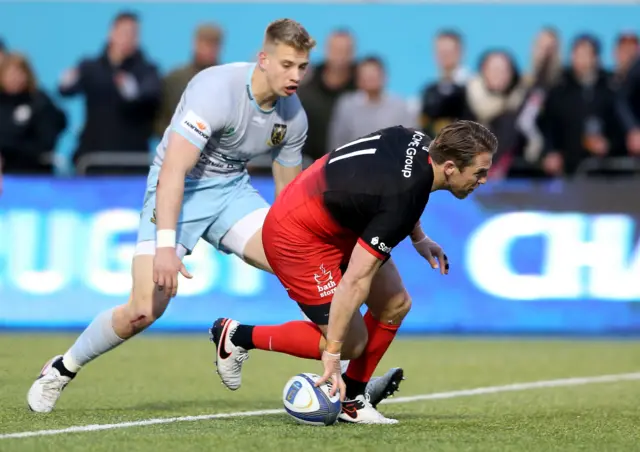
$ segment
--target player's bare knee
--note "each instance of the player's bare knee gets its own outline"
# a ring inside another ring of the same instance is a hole
[[[412,303],[410,295],[405,291],[404,291],[390,299],[388,304],[385,307],[382,312],[378,313],[377,317],[381,323],[392,325],[400,325],[410,310]]]
[[[147,293],[139,294],[134,293],[128,312],[128,321],[132,328],[136,330],[142,330],[148,327],[163,315],[168,303],[168,297],[163,293],[151,294]]]
[[[123,316],[122,322],[126,323],[126,328],[130,328],[134,334],[139,332],[147,328],[162,316],[169,302],[169,297],[163,292],[158,290],[157,286],[153,283],[153,255],[144,255],[135,256],[133,263],[133,288],[130,299]]]

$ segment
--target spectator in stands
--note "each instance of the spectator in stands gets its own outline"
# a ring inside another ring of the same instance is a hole
[[[548,93],[559,81],[562,73],[562,67],[560,51],[560,44],[557,31],[551,27],[545,27],[537,35],[533,45],[530,72],[523,77],[523,84],[527,90],[526,96],[517,118],[515,126],[521,139],[522,152],[515,155],[514,165],[510,168],[509,175],[515,177],[532,177],[541,175],[538,163],[544,148],[544,137],[537,124],[539,114]]]
[[[299,90],[299,96],[304,107],[308,118],[308,137],[302,153],[314,160],[323,156],[327,150],[328,128],[336,101],[344,93],[355,89],[354,39],[347,30],[339,30],[332,33],[328,38],[325,51],[325,60],[310,71]]]
[[[620,34],[617,38],[614,53],[615,64],[613,76],[615,85],[616,87],[621,86],[624,82],[631,66],[638,55],[640,48],[638,36],[634,33],[630,32],[626,32]]]
[[[0,63],[1,65],[3,60],[6,55],[7,50],[4,42],[1,38],[0,41]]]
[[[638,47],[638,39],[636,35],[623,34],[619,37],[616,52],[616,77],[617,99],[617,108],[622,124],[623,130],[626,136],[626,149],[629,154],[633,156],[640,156],[640,51]]]
[[[489,50],[481,57],[477,75],[473,76],[467,84],[466,95],[466,101],[469,110],[465,117],[471,118],[486,126],[497,136],[499,144],[492,169],[494,176],[500,172],[506,174],[514,157],[518,155],[522,148],[521,137],[515,127],[516,120],[526,94],[526,90],[513,57],[505,51],[495,50]]]
[[[450,30],[444,30],[437,35],[435,41],[435,54],[439,72],[439,79],[434,83],[427,85],[422,95],[421,117],[420,121],[424,132],[434,137],[442,128],[454,120],[462,118],[466,109],[465,86],[470,76],[469,71],[461,65],[463,50],[462,38],[457,32]]]
[[[600,43],[595,37],[586,34],[577,37],[572,44],[571,66],[564,71],[559,84],[550,91],[538,122],[545,137],[545,155],[543,161],[543,170],[550,176],[573,175],[579,166],[587,157],[603,157],[617,154],[620,150],[620,140],[621,132],[615,113],[615,98],[610,82],[610,75],[600,66]]]
[[[86,120],[74,158],[75,164],[83,156],[103,152],[148,152],[153,123],[161,94],[161,81],[156,66],[146,59],[139,47],[139,19],[134,13],[124,12],[117,15],[112,24],[107,45],[102,54],[96,58],[82,60],[78,66],[66,72],[61,81],[59,89],[62,96],[84,95],[86,108]]]
[[[466,100],[469,110],[466,116],[471,117],[475,120],[490,128],[495,119],[508,112],[516,112],[520,107],[524,98],[525,90],[523,86],[520,74],[515,62],[511,55],[505,51],[495,50],[489,50],[481,57],[478,74],[472,77],[467,85]]]
[[[525,83],[529,88],[535,84],[545,89],[548,89],[556,85],[560,80],[562,72],[562,64],[560,50],[560,44],[557,31],[551,27],[545,27],[537,35],[533,45],[530,72],[522,78]]]
[[[184,90],[189,82],[196,74],[202,70],[220,63],[220,54],[223,38],[223,32],[218,26],[211,24],[203,24],[196,31],[194,39],[192,60],[185,65],[170,72],[163,80],[162,98],[158,116],[155,126],[155,132],[157,136],[162,136],[168,126]]]
[[[0,67],[0,159],[4,161],[2,165],[6,173],[27,173],[44,174],[53,172],[53,151],[59,136],[66,126],[66,118],[63,112],[55,106],[45,92],[37,88],[37,81],[27,58],[18,54],[6,54]]]
[[[379,129],[395,125],[403,125],[407,127],[417,127],[416,118],[411,115],[407,102],[401,98],[385,92],[386,75],[384,65],[381,59],[377,57],[367,57],[358,64],[356,76],[357,91],[343,94],[337,102],[331,120],[327,152],[357,138]]]
[[[6,48],[4,43],[2,39],[0,39],[0,66],[6,54]],[[2,160],[0,156],[0,195],[2,192],[2,173],[3,171]]]
[[[4,43],[1,38],[0,41],[0,66],[6,54],[6,48]],[[2,160],[0,156],[0,195],[2,192],[2,173],[3,169],[2,164]]]

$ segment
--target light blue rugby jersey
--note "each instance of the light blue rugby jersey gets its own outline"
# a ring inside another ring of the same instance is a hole
[[[247,162],[255,156],[271,152],[274,159],[284,166],[296,166],[302,162],[301,151],[307,136],[307,117],[297,95],[280,98],[271,110],[263,110],[256,104],[251,89],[250,80],[255,67],[255,63],[231,63],[206,69],[197,74],[188,84],[175,111],[170,124],[157,148],[153,165],[159,167],[164,159],[170,131],[175,131],[187,139],[201,150],[200,159],[187,178],[201,179],[225,176],[234,176],[245,172]]]

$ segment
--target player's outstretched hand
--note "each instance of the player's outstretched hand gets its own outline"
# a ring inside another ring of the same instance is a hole
[[[332,379],[330,394],[333,397],[339,390],[339,396],[341,401],[344,401],[346,392],[346,386],[342,378],[340,362],[340,354],[334,354],[324,351],[322,355],[322,360],[324,367],[324,373],[321,378],[317,381],[315,386],[318,387]]]
[[[435,242],[429,239],[427,239],[413,244],[420,255],[424,257],[429,263],[433,269],[439,268],[442,275],[448,274],[449,270],[449,264],[448,259],[442,248]]]
[[[156,253],[154,259],[153,278],[155,283],[160,291],[164,291],[167,296],[173,297],[177,294],[178,286],[178,271],[185,277],[191,279],[192,275],[187,270],[183,263],[177,256],[175,248],[169,247],[156,248]]]

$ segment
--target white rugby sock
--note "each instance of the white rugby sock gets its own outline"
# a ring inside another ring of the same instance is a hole
[[[94,359],[116,347],[125,341],[116,334],[112,325],[112,318],[115,307],[99,314],[77,339],[70,349],[63,355],[63,366],[71,372],[78,372],[80,368]]]

